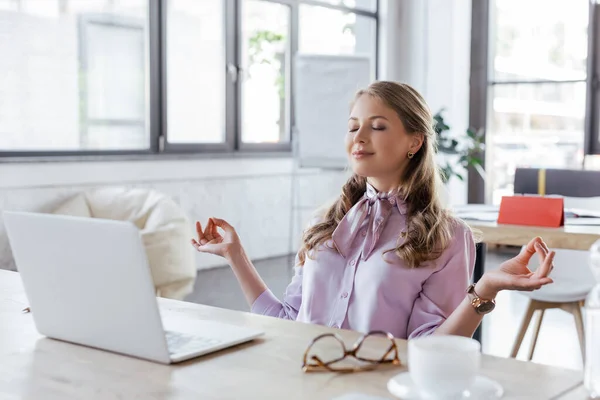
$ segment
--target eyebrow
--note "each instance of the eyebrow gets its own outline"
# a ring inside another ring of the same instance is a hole
[[[379,119],[383,119],[386,120],[388,119],[383,116],[382,116],[376,115],[378,116],[373,116],[369,117],[369,120]],[[358,120],[358,118],[354,117],[350,117],[349,120]]]

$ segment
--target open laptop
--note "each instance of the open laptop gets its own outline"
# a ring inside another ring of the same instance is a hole
[[[264,332],[246,327],[223,324],[213,321],[198,321],[190,319],[190,326],[196,326],[198,330],[192,335],[180,332],[165,331],[159,310],[149,267],[139,230],[132,223],[108,220],[32,213],[4,211],[3,217],[16,264],[21,276],[38,332],[48,337],[167,364],[179,362],[252,340]]]

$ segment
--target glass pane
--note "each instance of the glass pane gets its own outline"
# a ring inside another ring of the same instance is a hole
[[[316,0],[328,4],[346,6],[344,7],[355,8],[375,12],[377,9],[377,0]]]
[[[167,6],[167,96],[168,140],[172,143],[220,143],[225,141],[225,78],[224,5],[222,0],[168,0]]]
[[[559,0],[495,0],[491,16],[493,55],[494,64],[491,78],[496,81],[507,80],[572,80],[585,79],[586,75],[588,14],[589,0],[573,0],[569,1]]]
[[[144,120],[145,108],[144,90],[143,71],[145,62],[144,57],[144,38],[142,29],[133,29],[129,26],[117,27],[106,24],[90,24],[87,33],[87,45],[85,50],[87,61],[87,114],[89,119],[120,119],[124,120],[131,119],[139,121]]]
[[[108,150],[145,149],[149,147],[149,127],[147,115],[148,87],[148,11],[147,0],[21,0],[17,2],[2,0],[0,10],[0,46],[2,53],[0,60],[0,151]]]
[[[242,87],[242,140],[246,143],[272,143],[289,141],[289,114],[287,85],[289,81],[290,51],[289,46],[290,16],[290,7],[281,4],[259,1],[245,1],[243,11],[242,56],[244,73]]]
[[[494,204],[499,204],[502,195],[509,195],[513,193],[514,172],[516,167],[575,168],[580,168],[583,160],[584,120],[586,93],[586,83],[510,84],[490,86],[490,109],[487,134],[486,163],[488,191]]]
[[[303,53],[338,55],[362,55],[370,57],[373,71],[373,80],[375,76],[376,56],[376,24],[375,19],[358,15],[316,6],[301,5],[299,20],[299,51]]]

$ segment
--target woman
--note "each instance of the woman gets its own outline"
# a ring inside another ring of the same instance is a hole
[[[471,230],[441,206],[437,191],[440,175],[434,159],[436,140],[431,112],[420,94],[408,85],[381,81],[357,93],[349,119],[346,146],[353,174],[343,187],[340,197],[304,233],[301,248],[296,259],[295,275],[281,301],[269,290],[248,258],[233,227],[223,220],[211,217],[204,230],[197,221],[198,239],[191,242],[197,250],[223,256],[231,266],[254,313],[360,331],[384,330],[399,338],[410,338],[433,333],[472,336],[499,290],[534,290],[553,281],[548,276],[554,255],[540,238],[533,239],[518,256],[502,264],[499,270],[485,273],[480,281],[466,294],[475,259],[475,244]],[[533,253],[539,253],[541,265],[534,274],[526,267]]]

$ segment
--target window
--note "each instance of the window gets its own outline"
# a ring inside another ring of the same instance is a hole
[[[377,48],[377,0],[0,0],[0,48],[4,49],[0,62],[0,157],[72,155],[137,154],[197,152],[291,151],[293,123],[293,57],[298,51],[322,54],[361,54],[371,57],[375,79]]]
[[[146,59],[144,25],[143,20],[113,16],[107,17],[101,16],[95,17],[83,15],[79,22],[79,61],[80,145],[81,149],[145,149],[149,143],[145,107]]]
[[[226,79],[225,22],[222,17],[225,5],[223,0],[169,0],[166,4],[166,79],[167,137],[169,143],[183,143],[222,144],[226,142],[226,123],[225,105]]]
[[[475,15],[484,2],[489,6],[489,29],[481,23],[482,34],[488,35],[487,49],[478,49],[483,53],[488,52],[489,66],[482,87],[487,100],[487,109],[480,109],[488,116],[477,120],[486,120],[486,201],[498,204],[502,196],[513,193],[514,170],[518,167],[559,168],[582,168],[586,147],[586,142],[591,133],[586,121],[599,111],[589,111],[590,82],[597,80],[598,75],[591,66],[600,52],[589,45],[593,38],[588,32],[596,28],[589,0],[576,0],[566,3],[560,0],[533,0],[525,2],[514,0],[491,0],[473,5]],[[472,37],[477,38],[478,32],[474,31]]]
[[[90,0],[86,1],[32,0],[9,1],[2,0],[0,10],[0,47],[3,53],[0,59],[0,151],[29,153],[59,151],[112,150],[140,150],[149,148],[149,126],[147,118],[148,86],[147,38],[148,14],[146,0]]]
[[[242,94],[241,111],[242,115],[241,134],[242,143],[290,143],[290,92],[289,88],[291,59],[290,37],[291,9],[289,5],[253,0],[243,2],[242,17],[242,69],[241,86]]]
[[[308,5],[300,5],[299,50],[304,53],[338,55],[361,55],[371,57],[373,69],[373,79],[375,76],[376,47],[372,45],[376,40],[376,22],[371,18],[344,11],[330,9],[318,6]]]

